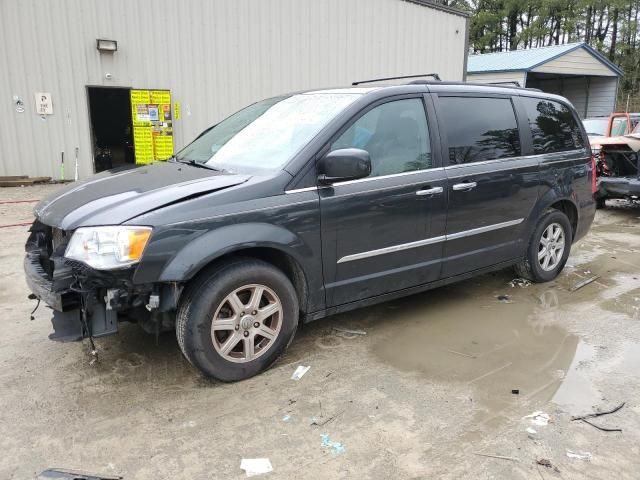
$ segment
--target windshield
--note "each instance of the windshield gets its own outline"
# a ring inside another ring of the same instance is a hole
[[[583,120],[583,123],[588,136],[605,136],[608,124],[608,118],[599,118],[587,119]]]
[[[256,103],[238,112],[206,131],[176,155],[177,161],[193,161],[217,169],[240,173],[256,173],[273,171],[282,167],[342,110],[362,95],[355,93],[305,93],[273,98]]]

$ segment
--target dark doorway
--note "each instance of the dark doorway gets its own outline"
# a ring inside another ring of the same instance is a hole
[[[130,89],[123,88],[88,87],[88,96],[91,125],[93,154],[95,171],[99,172],[120,166],[135,163],[131,113]]]

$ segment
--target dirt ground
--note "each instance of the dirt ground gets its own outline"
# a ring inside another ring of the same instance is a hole
[[[0,227],[0,312],[4,327],[0,360],[0,479],[29,479],[51,466],[122,476],[127,480],[244,478],[240,459],[268,457],[275,470],[263,478],[393,478],[624,479],[639,478],[640,460],[640,207],[617,201],[598,213],[589,236],[574,246],[566,269],[554,283],[521,287],[508,285],[514,277],[510,269],[408,298],[315,322],[301,329],[287,354],[272,369],[248,381],[228,385],[203,379],[183,360],[172,333],[161,336],[158,343],[134,325],[124,326],[119,335],[99,340],[100,361],[91,366],[86,343],[61,344],[48,341],[50,313],[41,307],[29,321],[34,302],[29,302],[21,268],[27,227]],[[30,221],[33,203],[1,203],[9,201],[38,199],[57,187],[0,189],[0,225]],[[626,402],[618,412],[591,420],[594,424],[623,432],[606,432],[570,417],[616,406]],[[537,425],[522,417],[539,410],[551,416],[548,425]],[[289,379],[298,364],[312,367],[299,382]],[[598,280],[574,292],[571,287],[597,274]],[[590,452],[591,459],[570,458],[566,452]],[[342,446],[322,446],[322,433]],[[366,335],[343,333],[334,327],[365,331]],[[551,467],[536,464],[538,459],[549,459]]]

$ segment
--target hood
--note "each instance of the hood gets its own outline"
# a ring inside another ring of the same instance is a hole
[[[638,152],[640,149],[640,134],[630,134],[622,136],[612,137],[608,137],[604,138],[598,142],[600,147],[605,146],[611,146],[624,145],[628,147],[635,152]]]
[[[71,230],[82,226],[117,225],[137,216],[178,201],[206,194],[246,182],[251,176],[220,172],[173,162],[163,162],[141,167],[125,167],[104,172],[81,182],[74,183],[42,200],[34,209],[37,218],[44,224],[66,230]]]

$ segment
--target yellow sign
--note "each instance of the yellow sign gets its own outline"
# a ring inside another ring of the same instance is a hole
[[[135,156],[136,164],[148,164],[157,160],[165,160],[173,156],[173,133],[172,124],[171,93],[167,90],[130,90]]]
[[[180,102],[174,101],[174,120],[179,120],[181,116],[181,107]]]

